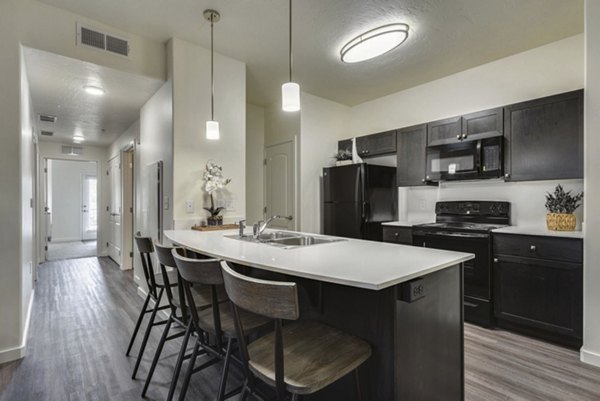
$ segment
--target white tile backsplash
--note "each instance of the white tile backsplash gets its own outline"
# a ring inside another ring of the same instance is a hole
[[[492,180],[449,182],[442,183],[437,187],[421,187],[399,188],[399,199],[406,199],[406,215],[399,204],[399,215],[402,215],[404,220],[413,221],[419,220],[424,221],[428,220],[435,221],[435,203],[439,201],[462,200],[485,200],[506,201],[511,203],[511,224],[523,226],[544,226],[546,212],[545,205],[545,196],[547,192],[553,192],[557,184],[562,184],[566,191],[571,190],[575,193],[583,191],[583,180],[540,181],[520,182],[505,182],[501,180]],[[577,217],[578,229],[580,229],[583,215],[583,205],[575,213]]]

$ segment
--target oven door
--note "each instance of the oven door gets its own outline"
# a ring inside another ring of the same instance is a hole
[[[430,181],[478,179],[480,166],[481,141],[467,141],[454,144],[430,147],[427,148],[426,163],[426,179]]]
[[[471,260],[464,262],[464,295],[487,300],[491,300],[491,242],[488,234],[478,233],[452,232],[421,232],[417,231],[413,233],[414,245],[431,248],[455,251],[475,254],[475,258]]]

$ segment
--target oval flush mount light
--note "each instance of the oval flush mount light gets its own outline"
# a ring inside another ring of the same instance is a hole
[[[371,59],[384,54],[392,50],[402,44],[408,38],[409,25],[402,23],[395,23],[376,28],[359,35],[351,40],[343,46],[340,52],[341,60],[346,63],[355,63]]]
[[[87,93],[91,95],[98,96],[105,94],[105,90],[102,88],[97,86],[91,85],[84,85],[83,88],[86,92]]]

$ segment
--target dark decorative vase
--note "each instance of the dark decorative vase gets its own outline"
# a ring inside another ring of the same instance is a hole
[[[210,226],[218,226],[223,225],[223,216],[219,215],[215,215],[217,216],[209,216],[207,219],[207,225]]]

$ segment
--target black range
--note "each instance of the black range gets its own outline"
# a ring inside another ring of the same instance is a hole
[[[413,245],[418,246],[471,253],[475,254],[475,259],[469,261],[464,264],[464,301],[465,321],[488,327],[494,326],[492,298],[492,242],[491,231],[495,229],[510,225],[510,202],[482,201],[445,201],[436,203],[436,223],[417,225],[413,227]]]

